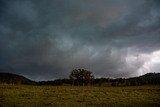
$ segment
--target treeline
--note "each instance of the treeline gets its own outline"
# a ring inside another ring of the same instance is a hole
[[[100,86],[106,83],[109,83],[113,81],[113,79],[105,78],[95,78],[97,79],[93,79],[89,84],[84,80],[83,81],[79,80],[65,79],[57,79],[53,81],[41,81],[37,82],[37,85],[51,85],[56,86],[61,85],[65,85],[80,86],[84,86],[82,85],[87,86],[85,85],[91,86],[95,85]]]
[[[51,81],[42,81],[36,82],[19,75],[8,73],[0,73],[0,84],[17,84],[34,85],[45,85],[60,86],[64,85],[77,86],[132,86],[149,85],[160,85],[160,73],[148,73],[142,76],[129,78],[125,79],[126,78],[119,78],[115,79],[109,78],[94,78],[92,72],[81,69],[76,69],[78,70],[73,70],[70,75],[69,78],[65,79],[58,79]]]
[[[111,79],[113,78],[98,78],[94,79],[89,83],[91,84],[86,84],[82,82],[84,81],[78,82],[80,83],[76,82],[79,80],[65,79],[57,79],[53,81],[41,81],[36,83],[39,85],[54,85],[52,86],[61,85],[69,85],[80,86],[84,85],[97,86],[134,86],[149,85],[160,85],[160,73],[148,73],[142,76],[130,78],[124,79],[126,78]]]

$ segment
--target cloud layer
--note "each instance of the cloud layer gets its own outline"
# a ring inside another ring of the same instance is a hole
[[[0,3],[0,72],[9,72],[21,74],[35,80],[45,80],[68,77],[71,70],[75,68],[85,68],[90,70],[94,73],[96,77],[125,77],[141,75],[147,72],[159,72],[159,66],[160,62],[156,62],[151,60],[158,60],[160,48],[160,4],[159,0],[154,0],[150,1],[146,0],[100,0],[102,1],[94,0],[79,0],[81,1],[73,0],[40,0],[42,1],[34,0],[2,0]],[[147,65],[148,69],[146,71],[146,62],[151,64]],[[157,56],[155,58],[155,52]]]

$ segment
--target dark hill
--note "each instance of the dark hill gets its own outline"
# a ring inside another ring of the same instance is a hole
[[[26,78],[26,77],[15,74],[9,73],[0,73],[0,85],[1,83],[12,84],[22,84],[31,85],[37,83],[31,80]]]
[[[130,86],[145,85],[160,85],[160,73],[148,73],[146,74],[138,77],[134,77],[126,79],[121,78],[113,80],[112,85],[115,86]]]
[[[160,73],[148,73],[146,74],[138,77],[126,78],[128,79],[122,78],[113,79],[109,78],[103,78],[97,79],[99,78],[94,79],[92,83],[90,84],[94,85],[106,83],[111,83],[112,86],[133,86],[148,85],[148,84],[153,85],[160,85]],[[17,75],[18,74],[6,73],[0,73],[0,84],[5,84],[3,83],[10,84],[18,84],[35,85],[65,85],[63,84],[68,85],[73,85],[73,81],[70,79],[59,79],[52,81],[42,81],[36,82],[29,79],[23,76]],[[76,85],[75,83],[74,85]]]
[[[146,82],[144,83],[146,84],[160,84],[160,73],[148,73],[146,74],[138,77],[138,78]]]
[[[160,73],[148,73],[146,74],[139,77],[153,78],[152,77],[156,78],[160,77]]]

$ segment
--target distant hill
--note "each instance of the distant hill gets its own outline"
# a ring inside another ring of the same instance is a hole
[[[148,73],[146,74],[138,77],[152,78],[160,78],[160,73]]]
[[[115,79],[113,80],[112,85],[115,86],[130,86],[145,85],[160,85],[160,73],[148,73],[146,74],[138,77],[134,77],[126,79],[121,78]]]
[[[99,85],[108,83],[113,86],[132,86],[149,85],[160,85],[160,73],[148,73],[146,74],[138,77],[126,78],[128,79],[122,78],[113,79],[109,78],[98,78],[94,79],[92,83],[90,84],[95,85]],[[59,79],[52,81],[42,81],[36,82],[29,79],[23,76],[17,75],[18,74],[6,73],[0,73],[0,84],[5,84],[3,83],[10,84],[18,84],[35,85],[54,85],[52,86],[57,85],[73,85],[73,83],[74,82],[70,79]],[[78,85],[76,84],[74,84],[74,85]]]
[[[4,83],[9,84],[23,84],[30,85],[35,84],[37,83],[23,76],[17,75],[18,74],[6,73],[0,73],[0,84]]]

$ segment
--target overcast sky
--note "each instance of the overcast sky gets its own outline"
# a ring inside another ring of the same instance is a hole
[[[23,75],[34,80],[51,80],[59,78],[67,78],[72,69],[77,68],[84,68],[93,72],[96,77],[127,77],[138,76],[150,72],[160,72],[160,0],[0,0],[0,72],[9,72]]]

